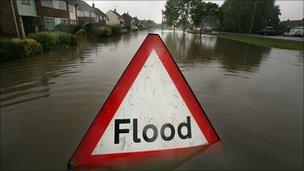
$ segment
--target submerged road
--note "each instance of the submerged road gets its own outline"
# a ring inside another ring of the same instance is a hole
[[[175,166],[175,170],[185,170],[254,169],[303,169],[303,52],[261,47],[215,37],[194,35],[187,33],[156,30],[146,30],[118,36],[105,38],[81,44],[77,49],[58,51],[35,57],[6,62],[1,64],[1,103],[1,169],[6,170],[12,169],[64,170],[69,159],[112,89],[134,54],[146,36],[150,32],[157,33],[161,36],[200,102],[221,139],[221,143],[214,145],[203,153],[197,155]],[[160,170],[164,165],[156,167]]]

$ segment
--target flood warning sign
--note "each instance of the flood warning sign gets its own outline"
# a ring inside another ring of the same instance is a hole
[[[197,149],[210,145],[219,141],[218,137],[211,125],[206,115],[187,83],[181,72],[159,36],[155,34],[149,34],[144,41],[126,69],[98,114],[69,162],[69,166],[73,168],[79,168],[110,167],[122,161],[128,164],[134,164],[138,158],[144,159],[146,157],[158,159],[178,152]]]

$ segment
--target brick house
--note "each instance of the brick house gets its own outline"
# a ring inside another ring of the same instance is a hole
[[[131,29],[131,26],[133,18],[130,16],[128,12],[123,14],[122,13],[121,18],[122,18],[124,22],[123,23],[123,27],[129,29]]]
[[[131,28],[139,28],[140,26],[140,21],[137,17],[133,17],[132,20],[131,24]]]
[[[94,8],[89,5],[85,2],[80,0],[75,0],[71,2],[77,6],[77,19],[79,23],[96,23],[96,19],[98,17],[96,16]]]
[[[30,33],[36,33],[37,31],[48,30],[54,30],[56,25],[60,23],[76,23],[77,19],[76,8],[74,4],[69,3],[65,0],[1,0],[0,8],[1,12],[0,25],[0,31],[1,35],[4,35],[16,37],[23,37]]]
[[[0,34],[3,35],[11,36],[24,37],[26,34],[33,33],[37,32],[38,28],[38,16],[36,10],[36,4],[34,0],[2,0],[0,6],[1,15],[0,22]]]
[[[73,1],[75,0],[69,0],[68,2],[69,16],[70,24],[75,24],[79,23],[76,21],[78,21],[77,16],[77,4],[74,4]]]
[[[38,15],[40,20],[39,25],[40,30],[54,30],[56,25],[60,23],[69,23],[69,10],[67,1],[63,0],[36,0],[37,12]]]
[[[0,0],[0,35],[18,35],[20,34],[19,31],[20,28],[18,26],[15,15],[15,11],[17,10],[15,1],[6,0],[2,0],[1,2]]]

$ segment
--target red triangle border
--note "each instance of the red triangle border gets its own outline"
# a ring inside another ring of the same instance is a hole
[[[205,113],[176,63],[158,34],[149,34],[147,36],[125,70],[107,99],[80,143],[68,164],[68,168],[81,168],[104,167],[109,167],[113,165],[118,161],[129,158],[135,160],[136,156],[140,157],[149,156],[165,156],[172,152],[176,153],[190,150],[196,150],[200,147],[180,148],[176,149],[162,150],[138,152],[122,153],[118,154],[90,155],[106,129],[110,123],[117,110],[133,83],[150,54],[154,49],[167,71],[190,111],[202,132],[210,145],[219,141],[219,137],[215,131]]]

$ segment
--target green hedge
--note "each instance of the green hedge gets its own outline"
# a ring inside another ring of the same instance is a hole
[[[6,41],[2,40],[0,42],[0,60],[1,62],[22,57],[22,53],[16,44],[10,41]]]
[[[103,24],[97,23],[87,23],[83,25],[83,29],[90,35],[96,37],[100,37],[105,35],[105,32],[101,31],[103,30],[98,29],[103,26]]]
[[[101,26],[103,27],[99,27],[97,30],[103,34],[103,36],[108,34],[109,30],[109,27],[107,26]]]
[[[77,41],[76,36],[70,34],[55,32],[39,32],[41,33],[31,34],[25,39],[19,39],[17,38],[10,41],[7,41],[0,39],[0,60],[2,61],[6,61],[12,59],[27,57],[34,56],[40,54],[44,52],[47,52],[52,50],[65,48],[77,45]]]
[[[106,26],[103,26],[98,28],[98,30],[104,33],[104,35],[110,36],[112,35],[121,34],[122,32],[122,27],[119,25],[110,25]]]
[[[77,41],[76,36],[75,36],[71,34],[60,33],[58,36],[58,40],[57,45],[60,47],[66,48],[72,46],[77,45]]]
[[[42,53],[42,46],[38,42],[33,39],[13,39],[12,42],[17,46],[20,51],[22,55],[22,57],[28,57],[37,55]]]
[[[34,56],[42,53],[42,47],[39,43],[32,39],[20,39],[16,38],[11,41],[6,41],[0,40],[0,53],[1,61],[7,61],[7,60],[20,58]]]
[[[83,29],[79,29],[75,34],[76,38],[78,39],[82,39],[87,37],[87,32]]]
[[[74,24],[60,23],[61,24],[57,24],[55,27],[55,31],[56,29],[57,31],[66,33],[70,34],[74,34],[80,29],[82,29],[82,26],[78,24],[79,25]]]
[[[42,45],[43,51],[43,52],[47,52],[55,49],[56,47],[56,39],[54,35],[54,33],[44,32],[39,32],[41,33],[32,34],[31,33],[28,37],[33,39],[40,43]]]
[[[98,37],[114,35],[125,33],[127,32],[125,30],[124,32],[121,26],[122,25],[105,25],[101,23],[88,23],[81,25],[80,24],[76,25],[60,23],[61,24],[56,25],[55,29],[60,32],[68,33],[71,34],[75,34],[80,30],[85,30],[86,33],[91,36]]]
[[[28,37],[33,39],[40,43],[42,45],[43,51],[43,52],[47,52],[53,50],[63,47],[66,48],[77,44],[77,40],[75,36],[70,34],[63,33],[57,32],[39,32],[41,33],[31,34]]]
[[[112,32],[114,35],[117,34],[121,34],[122,32],[122,27],[119,25],[111,25],[110,27],[112,28]]]

